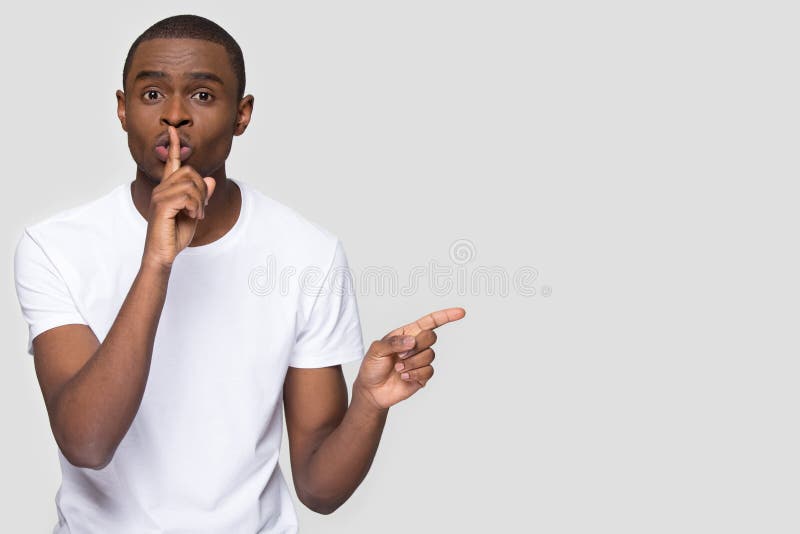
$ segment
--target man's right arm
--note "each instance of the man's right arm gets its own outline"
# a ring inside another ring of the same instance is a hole
[[[155,335],[165,299],[170,269],[143,262],[123,304],[103,343],[99,343],[91,329],[85,325],[66,325],[43,332],[33,340],[35,368],[47,409],[53,434],[60,449],[69,462],[76,466],[99,469],[107,465],[136,415],[143,395],[149,371]]]
[[[60,449],[69,462],[76,466],[101,469],[109,463],[137,413],[143,396],[149,372],[155,336],[165,300],[172,264],[178,253],[190,244],[199,221],[205,217],[205,208],[215,189],[214,178],[203,178],[189,166],[181,167],[179,137],[174,127],[169,126],[170,147],[161,183],[153,189],[150,201],[147,234],[140,268],[109,332],[101,344],[89,327],[82,324],[67,324],[41,332],[32,342],[36,372],[47,408],[53,434]]]

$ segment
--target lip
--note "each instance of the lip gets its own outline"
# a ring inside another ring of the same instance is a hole
[[[165,162],[167,161],[170,141],[168,132],[163,132],[156,140],[154,147],[154,151],[156,156],[160,161]],[[179,134],[180,146],[180,158],[182,162],[189,158],[193,150],[189,141]]]

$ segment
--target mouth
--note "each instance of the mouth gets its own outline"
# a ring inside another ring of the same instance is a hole
[[[155,143],[154,150],[156,156],[160,161],[165,163],[167,161],[169,154],[169,148],[170,142],[168,133],[166,132],[159,136]],[[180,142],[180,158],[182,162],[189,158],[192,152],[192,147],[190,143],[179,134]]]

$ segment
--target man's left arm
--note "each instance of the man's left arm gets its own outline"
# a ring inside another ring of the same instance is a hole
[[[348,499],[366,476],[374,459],[390,407],[409,397],[424,386],[433,374],[432,362],[435,356],[432,347],[436,340],[435,328],[464,317],[465,311],[461,308],[451,308],[435,312],[391,332],[371,345],[364,358],[354,384],[351,402],[347,403],[347,387],[340,365],[311,369],[288,367],[283,393],[294,485],[299,499],[313,511],[323,514],[332,513]]]

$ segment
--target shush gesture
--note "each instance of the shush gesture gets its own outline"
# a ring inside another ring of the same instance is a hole
[[[363,360],[353,387],[379,409],[384,410],[411,396],[430,380],[434,371],[432,365],[435,355],[432,345],[438,340],[434,329],[445,324],[462,319],[466,313],[464,309],[456,307],[436,311],[390,332],[380,340],[376,340],[372,343]]]
[[[168,125],[168,137],[156,146],[156,154],[166,161],[161,182],[153,189],[150,202],[147,233],[143,260],[161,267],[170,267],[178,253],[190,244],[194,236],[199,221],[205,217],[205,208],[214,191],[216,183],[213,177],[202,177],[189,165],[181,166],[181,162],[189,157],[192,149],[187,143],[182,141],[175,127]]]

